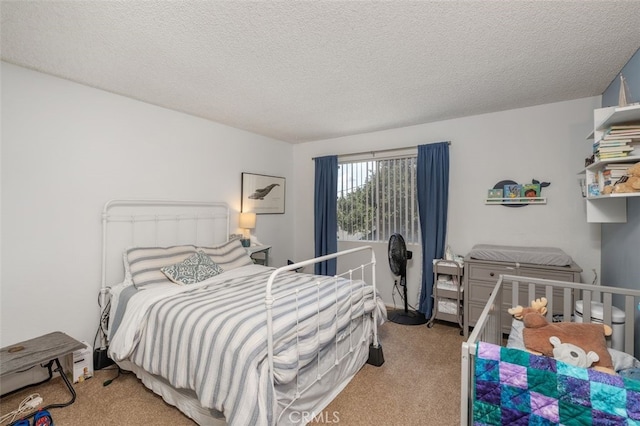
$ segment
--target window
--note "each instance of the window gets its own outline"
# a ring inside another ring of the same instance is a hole
[[[407,243],[419,243],[419,226],[416,181],[416,172],[417,160],[415,155],[401,158],[344,162],[339,163],[337,204],[338,214],[338,240],[359,241],[387,241],[392,234],[400,233]]]

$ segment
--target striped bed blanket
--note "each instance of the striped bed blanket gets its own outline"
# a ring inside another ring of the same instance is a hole
[[[475,397],[473,403],[473,425],[640,425],[640,381],[624,378],[620,376],[573,366],[549,357],[537,356],[521,350],[502,347],[482,342],[478,346],[475,364]]]
[[[127,359],[151,373],[163,377],[174,387],[194,390],[202,407],[215,409],[223,413],[230,425],[274,425],[278,407],[273,384],[269,381],[265,297],[266,283],[274,268],[252,265],[235,269],[194,285],[154,288],[150,286],[130,299],[120,325],[110,342],[109,354],[116,361]],[[351,336],[349,332],[355,321],[367,320],[374,309],[381,320],[387,316],[380,298],[374,304],[372,287],[361,281],[288,272],[281,274],[274,284],[272,293],[276,300],[273,306],[274,373],[275,385],[288,383],[295,379],[299,370],[311,365],[324,346],[335,344],[335,335],[342,339],[354,339],[353,345],[362,344],[359,336]]]

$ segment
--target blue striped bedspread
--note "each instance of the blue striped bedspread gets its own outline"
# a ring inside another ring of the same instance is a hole
[[[230,425],[274,425],[278,408],[273,384],[269,380],[268,369],[265,297],[266,282],[274,268],[252,265],[232,270],[199,284],[146,290],[137,294],[130,299],[118,331],[114,334],[109,347],[110,356],[116,361],[128,359],[153,374],[162,376],[174,387],[194,390],[203,407],[215,409],[223,413]],[[334,335],[352,339],[347,330],[353,327],[352,321],[361,321],[376,309],[380,321],[387,317],[384,305],[379,298],[374,304],[372,287],[361,281],[336,280],[328,277],[288,272],[281,275],[273,286],[273,298],[280,298],[273,304],[274,368],[276,385],[294,381],[299,370],[313,362],[321,349],[335,343]],[[296,293],[295,288],[305,284],[312,284]]]

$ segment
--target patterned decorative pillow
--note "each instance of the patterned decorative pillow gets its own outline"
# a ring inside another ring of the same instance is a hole
[[[235,239],[214,247],[198,247],[197,250],[202,251],[210,257],[212,261],[221,267],[225,271],[244,266],[253,264],[253,261],[238,239]]]
[[[183,246],[160,247],[137,247],[126,249],[125,269],[125,273],[129,272],[132,281],[136,288],[140,288],[147,285],[161,283],[171,283],[161,271],[162,267],[170,266],[186,259],[196,252],[195,246],[191,245],[181,245]]]
[[[223,272],[222,268],[215,263],[202,251],[198,251],[188,258],[181,262],[173,265],[161,268],[161,270],[169,279],[177,284],[185,285],[198,283],[217,275]]]

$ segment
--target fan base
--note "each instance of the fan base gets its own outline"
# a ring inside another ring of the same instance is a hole
[[[388,317],[390,321],[398,324],[407,325],[419,325],[426,324],[428,320],[426,318],[423,313],[413,311],[395,310],[390,310],[388,313]]]

